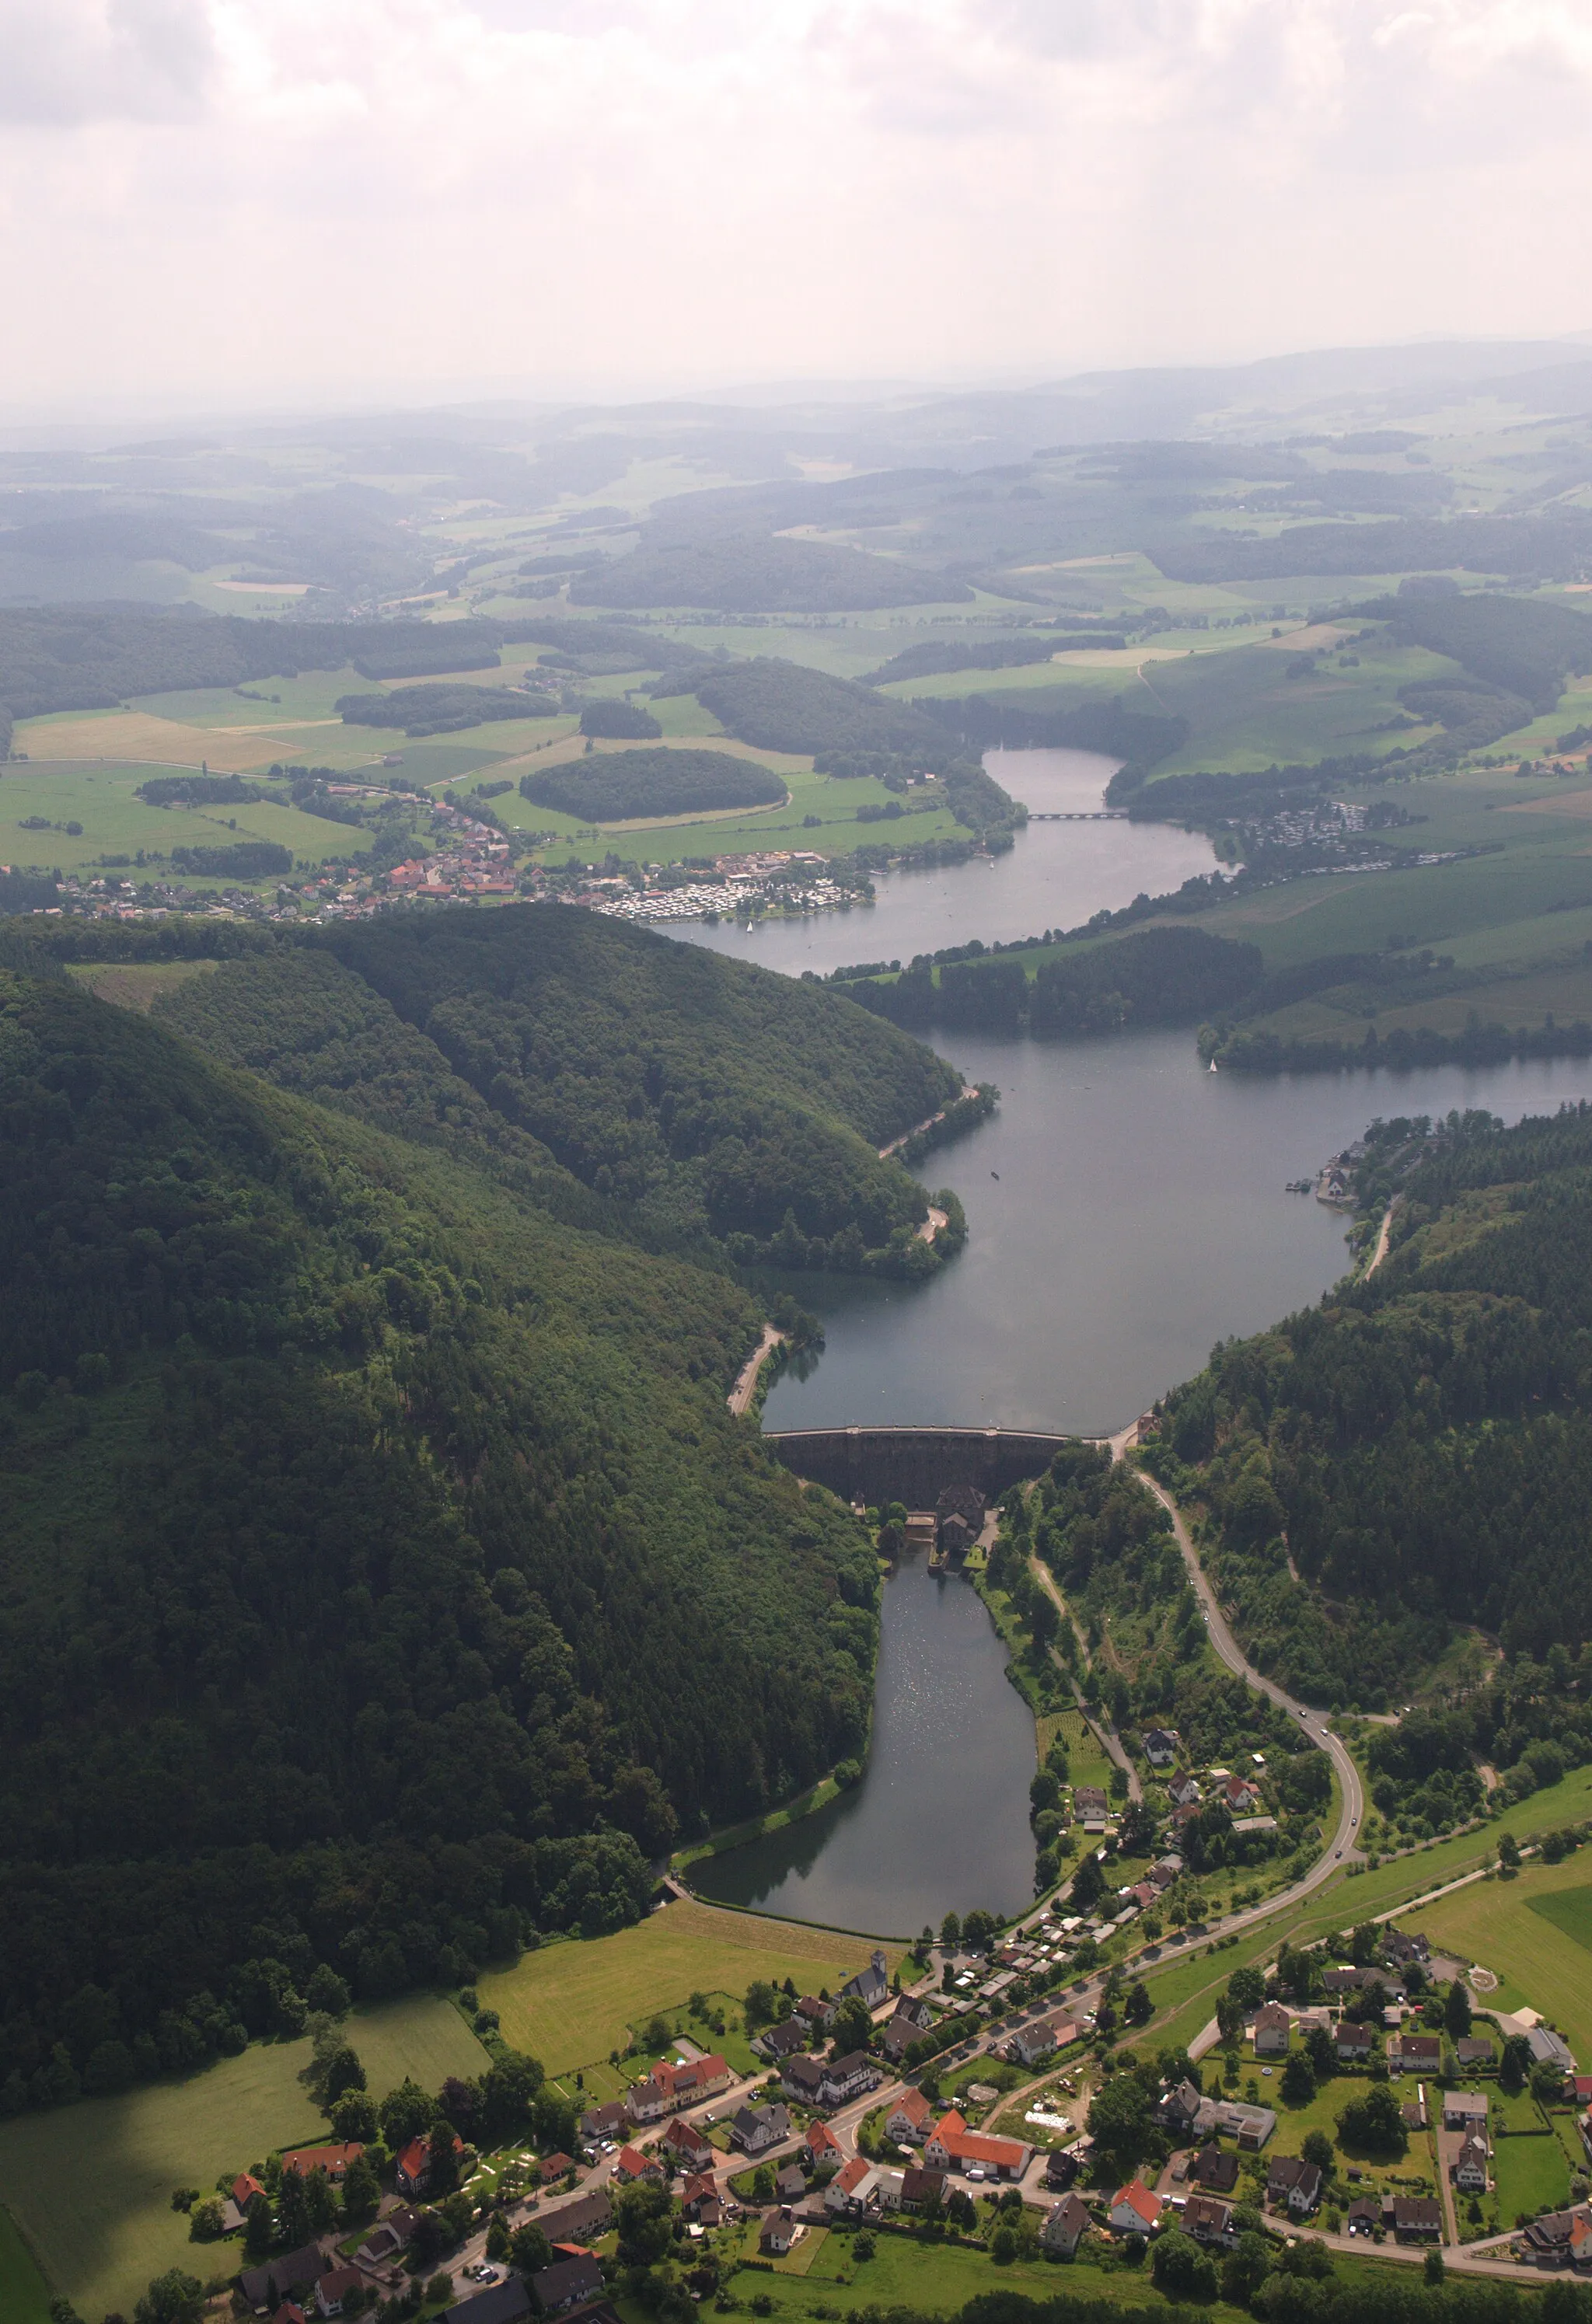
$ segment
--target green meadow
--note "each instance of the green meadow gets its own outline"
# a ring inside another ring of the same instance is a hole
[[[324,2135],[325,2124],[297,2079],[310,2053],[309,2041],[253,2045],[237,2058],[221,2060],[198,2075],[0,2124],[0,2190],[13,2221],[50,2282],[85,2315],[130,2311],[152,2277],[176,2264],[204,2277],[236,2267],[236,2248],[192,2246],[185,2215],[171,2211],[169,2196],[176,2186],[210,2187],[279,2146]],[[478,2074],[488,2061],[479,2043],[452,2005],[430,1997],[355,2013],[347,2030],[378,2097],[410,2075],[432,2090],[449,2074]],[[27,2305],[16,2305],[14,2324],[34,2324]],[[0,2290],[0,2324],[14,2322],[4,2303],[11,2293]],[[6,2244],[0,2239],[0,2283],[4,2283]]]

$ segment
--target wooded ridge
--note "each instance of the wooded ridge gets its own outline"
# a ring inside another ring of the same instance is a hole
[[[0,1987],[0,2104],[47,2104],[189,2062],[287,2019],[316,1960],[370,1997],[467,1971],[541,1931],[613,1929],[645,1908],[648,1858],[686,1830],[759,1812],[863,1747],[876,1634],[875,1554],[847,1510],[780,1471],[724,1403],[761,1320],[721,1256],[727,1222],[778,1222],[795,1195],[817,1231],[914,1235],[921,1190],[873,1148],[953,1093],[949,1068],[838,997],[579,914],[543,909],[338,931],[313,947],[260,945],[175,989],[152,1019],[107,1007],[63,975],[51,954],[95,931],[24,930],[39,975],[0,968],[0,1870],[9,1910]]]

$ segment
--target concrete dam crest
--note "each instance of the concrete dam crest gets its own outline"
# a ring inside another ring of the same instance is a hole
[[[946,1488],[971,1484],[991,1502],[1012,1485],[1040,1476],[1066,1445],[1079,1441],[1073,1435],[989,1428],[922,1427],[898,1425],[766,1433],[764,1439],[782,1463],[801,1478],[822,1484],[849,1502],[881,1505],[898,1500],[909,1508],[932,1508]]]

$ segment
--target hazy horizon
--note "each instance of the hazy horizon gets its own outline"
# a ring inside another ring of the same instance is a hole
[[[772,0],[754,14],[701,0],[350,0],[334,17],[299,0],[1,0],[0,192],[12,357],[0,371],[0,424],[233,410],[403,409],[475,401],[618,402],[808,382],[877,392],[1032,385],[1092,370],[1239,363],[1285,352],[1447,339],[1572,341],[1592,321],[1578,290],[1592,233],[1577,201],[1592,55],[1588,0]]]

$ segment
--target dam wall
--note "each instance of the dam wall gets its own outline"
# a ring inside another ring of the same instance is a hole
[[[1067,1435],[990,1429],[916,1427],[902,1425],[766,1433],[764,1439],[782,1462],[798,1476],[824,1485],[846,1500],[880,1506],[896,1500],[910,1509],[931,1509],[947,1486],[975,1485],[990,1502],[1014,1484],[1039,1476],[1065,1445],[1077,1440]]]

